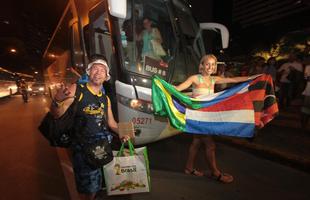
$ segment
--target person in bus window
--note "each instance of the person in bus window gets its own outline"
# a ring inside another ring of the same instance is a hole
[[[192,96],[199,99],[199,96],[207,94],[213,94],[215,84],[236,83],[246,81],[250,78],[246,76],[242,77],[234,77],[230,78],[218,76],[212,76],[217,70],[217,59],[214,55],[210,54],[202,57],[200,62],[199,69],[200,74],[192,75],[185,81],[179,85],[174,87],[179,91],[185,90],[191,86],[193,87],[192,92]],[[189,154],[186,165],[185,169],[185,173],[196,176],[204,176],[204,173],[194,168],[194,164],[199,148],[203,144],[205,147],[205,154],[207,162],[210,172],[207,176],[223,183],[231,183],[233,180],[233,176],[229,174],[222,172],[217,166],[215,154],[216,146],[212,136],[200,135],[194,135],[193,140],[190,146],[189,150]]]
[[[107,138],[110,144],[112,140],[112,135],[108,130],[108,126],[113,132],[118,133],[118,124],[114,119],[111,107],[111,103],[108,96],[105,96],[102,91],[102,84],[110,78],[108,65],[106,59],[95,59],[87,66],[88,82],[84,84],[73,84],[69,87],[62,86],[58,89],[51,106],[51,112],[56,119],[62,116],[73,102],[76,97],[78,101],[77,110],[74,119],[74,128],[71,148],[72,152],[72,163],[75,177],[76,185],[78,191],[84,199],[94,199],[95,195],[102,189],[103,177],[101,168],[95,169],[90,165],[86,158],[87,154],[84,153],[83,148],[84,144],[91,144]],[[75,97],[77,86],[82,94]],[[130,137],[126,135],[121,138],[122,141],[127,141]],[[78,139],[84,137],[83,141]]]
[[[143,59],[146,56],[156,59],[161,59],[161,57],[166,55],[166,53],[162,46],[162,38],[160,32],[157,27],[152,27],[152,22],[149,18],[145,17],[143,21],[143,25],[144,29],[141,34],[139,39],[143,41],[142,54],[141,54]]]

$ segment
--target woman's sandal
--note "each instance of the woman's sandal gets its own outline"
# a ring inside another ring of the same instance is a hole
[[[200,177],[204,176],[204,173],[195,169],[189,170],[190,169],[185,169],[185,173],[189,175]]]
[[[226,183],[225,184],[233,182],[233,176],[229,175],[231,174],[223,173],[221,172],[218,176],[212,175],[214,174],[209,174],[207,177],[222,183]]]

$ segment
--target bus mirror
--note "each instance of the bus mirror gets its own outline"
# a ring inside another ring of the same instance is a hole
[[[187,5],[183,2],[178,0],[174,0],[172,1],[175,6],[181,11],[187,13],[189,15],[191,15],[191,12],[189,8],[189,5]]]
[[[126,18],[127,8],[127,0],[108,0],[109,6],[109,11],[112,16],[124,19]]]
[[[217,32],[218,32],[219,29],[219,31],[221,36],[222,42],[222,46],[224,49],[228,47],[229,39],[229,33],[228,29],[224,25],[216,23],[200,23],[200,28],[203,30],[213,30]]]

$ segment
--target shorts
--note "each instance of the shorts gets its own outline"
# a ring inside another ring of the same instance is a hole
[[[72,160],[73,168],[75,176],[75,179],[77,190],[80,193],[89,194],[98,192],[102,187],[103,176],[101,168],[93,170],[85,160],[83,153],[81,151],[79,152],[74,152],[73,155]]]
[[[72,155],[72,162],[77,190],[79,193],[88,194],[95,193],[102,189],[104,182],[102,168],[96,169],[91,168],[91,167],[87,162],[85,159],[84,154],[82,151],[82,147],[78,144],[73,144],[72,147],[73,154]],[[104,137],[100,134],[96,136],[96,140],[97,139]],[[108,136],[109,142],[111,142],[113,136],[109,135]]]

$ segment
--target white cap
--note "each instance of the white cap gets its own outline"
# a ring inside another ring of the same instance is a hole
[[[89,72],[91,68],[94,64],[103,64],[101,65],[105,66],[106,70],[106,80],[107,82],[110,78],[109,69],[108,65],[106,61],[102,59],[97,59],[92,62],[88,64],[86,71],[86,72],[89,76]]]

